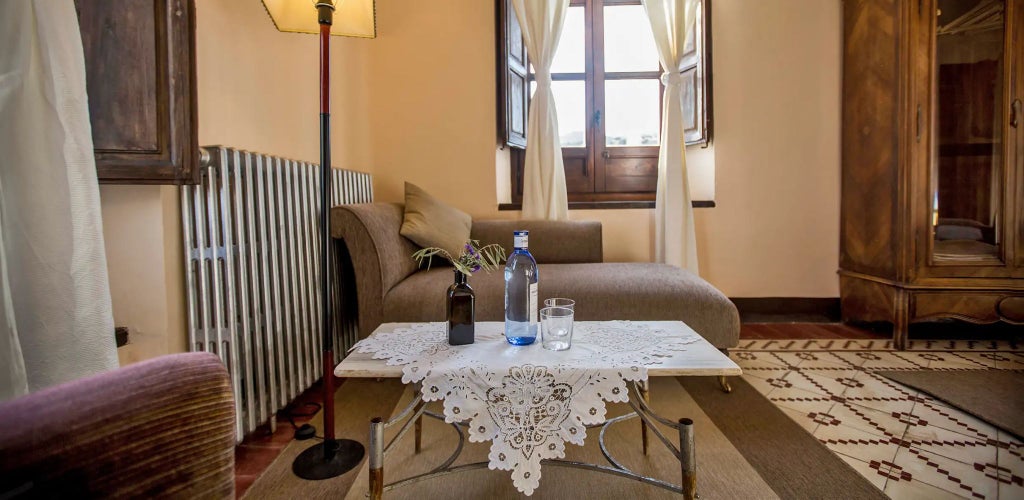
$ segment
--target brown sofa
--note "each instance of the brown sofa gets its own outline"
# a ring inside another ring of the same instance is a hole
[[[604,263],[602,256],[602,229],[599,222],[584,221],[569,222],[474,220],[471,237],[484,244],[498,243],[511,252],[513,229],[530,230],[530,250],[539,264],[539,298],[568,297],[576,300],[575,312],[577,320],[682,320],[717,347],[726,349],[737,345],[739,334],[739,315],[733,303],[723,294],[698,276],[673,266],[649,263]],[[399,204],[373,203],[333,207],[331,217],[332,236],[343,240],[354,269],[360,336],[366,337],[382,322],[444,321],[445,290],[453,281],[452,267],[419,268],[411,256],[419,247],[399,234],[403,218],[403,206]],[[503,272],[480,273],[468,279],[476,294],[476,317],[478,321],[503,321],[504,305]]]

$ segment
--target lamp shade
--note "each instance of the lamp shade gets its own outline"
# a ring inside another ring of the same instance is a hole
[[[279,31],[316,34],[320,32],[315,0],[261,0],[264,6]],[[331,31],[331,35],[370,38],[375,38],[376,33],[374,0],[335,0],[335,12]]]

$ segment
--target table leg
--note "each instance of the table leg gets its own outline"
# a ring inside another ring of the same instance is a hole
[[[421,413],[416,419],[414,426],[414,448],[415,454],[419,454],[421,451],[422,435],[422,426],[423,416]],[[419,401],[416,405],[413,411],[415,415],[427,404],[422,399],[422,383],[416,383],[413,387]]]
[[[647,423],[641,418],[641,429],[642,449],[645,456],[648,454],[649,444]],[[648,381],[644,380],[638,383],[638,387],[640,395],[646,404],[649,404],[649,386]]]
[[[719,376],[718,379],[720,385],[722,389],[725,393],[731,393],[732,389],[727,377],[725,376]]]
[[[420,415],[415,422],[414,427],[414,450],[416,454],[419,454],[421,450],[422,432],[422,425],[423,417],[424,416]]]
[[[384,444],[384,423],[382,418],[376,417],[371,420],[370,428],[369,449],[369,498],[372,500],[379,500],[382,498],[384,482],[383,472]]]
[[[683,418],[679,420],[680,427],[679,430],[682,482],[682,490],[685,500],[694,500],[697,498],[696,493],[696,466],[693,423],[692,419]]]

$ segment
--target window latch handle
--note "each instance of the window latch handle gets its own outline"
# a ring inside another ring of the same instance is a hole
[[[594,116],[594,126],[596,127],[600,127],[602,117],[601,110],[596,110]]]
[[[1019,125],[1021,110],[1021,100],[1022,99],[1018,98],[1013,101],[1011,108],[1011,116],[1010,125],[1016,129]]]

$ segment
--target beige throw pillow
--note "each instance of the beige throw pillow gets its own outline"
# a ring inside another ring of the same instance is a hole
[[[447,251],[456,259],[461,253],[464,245],[470,238],[472,220],[471,216],[439,200],[417,186],[407,182],[405,182],[405,207],[403,223],[399,233],[421,247],[438,247]]]

